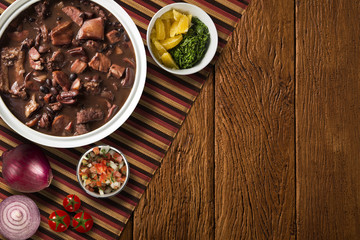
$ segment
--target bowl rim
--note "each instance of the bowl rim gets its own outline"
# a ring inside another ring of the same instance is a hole
[[[148,26],[147,30],[146,39],[148,49],[152,57],[157,64],[163,69],[171,73],[178,75],[189,75],[200,71],[208,65],[213,59],[216,53],[218,46],[218,35],[216,27],[213,21],[209,15],[205,11],[199,7],[193,4],[181,2],[179,3],[173,3],[165,6],[158,10],[151,19]],[[188,10],[179,9],[182,11],[186,11],[190,13],[195,9],[197,11],[201,13],[201,19],[198,14],[193,16],[199,17],[202,22],[208,27],[210,35],[210,43],[207,51],[205,55],[201,61],[197,64],[191,68],[185,69],[171,69],[163,65],[155,56],[152,51],[151,46],[151,39],[150,35],[156,20],[163,14],[168,11],[177,8],[183,8]],[[209,59],[205,62],[204,59]]]
[[[80,185],[85,192],[91,196],[97,198],[106,198],[111,197],[116,195],[122,191],[126,185],[129,179],[130,175],[130,168],[127,160],[125,156],[121,151],[114,147],[110,145],[97,145],[93,147],[92,147],[89,149],[81,156],[77,165],[76,172],[77,178]],[[121,155],[123,159],[125,165],[127,169],[126,179],[119,189],[113,192],[106,194],[103,195],[97,194],[88,190],[84,187],[80,178],[79,172],[81,164],[81,161],[83,158],[85,156],[95,148],[96,147],[100,147],[98,148],[105,147],[110,147],[110,149],[115,151]]]
[[[88,133],[76,136],[58,136],[42,133],[27,126],[16,117],[13,114],[7,107],[0,95],[0,116],[6,124],[12,128],[16,132],[29,140],[45,146],[61,148],[76,147],[84,146],[98,141],[108,136],[116,130],[128,119],[135,109],[140,99],[145,85],[147,69],[147,63],[145,49],[142,38],[138,29],[134,22],[125,10],[113,0],[104,1],[98,0],[91,0],[112,13],[121,23],[124,27],[133,45],[136,61],[136,67],[134,84],[126,101],[115,116],[100,127]],[[0,39],[1,37],[12,20],[29,7],[41,0],[17,0],[6,9],[0,17]]]

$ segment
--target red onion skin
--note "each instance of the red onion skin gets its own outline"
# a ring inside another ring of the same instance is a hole
[[[32,144],[22,144],[12,149],[7,151],[3,153],[2,158],[3,163],[2,170],[2,174],[6,184],[13,189],[20,192],[24,192],[28,193],[37,192],[49,186],[51,183],[53,177],[51,168],[48,160],[45,155],[42,151],[41,148],[36,145]]]
[[[24,240],[29,238],[34,235],[38,228],[40,224],[40,212],[36,204],[33,200],[26,196],[20,195],[14,195],[7,198],[0,203],[0,232],[6,239],[13,240]],[[17,210],[23,213],[28,216],[20,215],[16,215],[12,216],[11,212],[12,213]],[[15,225],[19,224],[19,221],[26,221],[20,226],[24,227],[19,229],[14,229]],[[27,208],[22,208],[23,205]],[[15,217],[15,219],[11,218]],[[10,223],[13,222],[14,224]]]

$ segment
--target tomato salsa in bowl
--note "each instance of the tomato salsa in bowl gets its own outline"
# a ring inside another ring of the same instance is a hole
[[[79,162],[77,168],[77,178],[82,188],[91,196],[99,198],[105,198],[113,196],[120,192],[125,186],[129,177],[129,166],[124,154],[115,148],[107,145],[103,145],[99,146],[96,146],[90,149],[85,153],[84,153]]]

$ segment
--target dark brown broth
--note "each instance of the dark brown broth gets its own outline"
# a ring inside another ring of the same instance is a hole
[[[98,121],[94,121],[87,123],[89,130],[91,131],[105,124],[105,120],[108,108],[108,104],[105,99],[99,95],[93,95],[82,92],[77,99],[77,103],[70,105],[64,105],[61,111],[55,114],[55,116],[60,114],[65,115],[68,122],[73,121],[74,125],[71,131],[55,131],[51,128],[41,128],[37,125],[32,128],[43,133],[61,136],[74,135],[75,132],[76,114],[82,109],[90,107],[103,108],[105,116],[103,120]],[[82,80],[87,76],[99,75],[102,80],[102,86],[113,92],[115,97],[113,101],[120,109],[128,98],[131,88],[124,88],[114,89],[113,83],[121,80],[112,77],[108,78],[106,73],[100,72],[93,69],[88,66],[86,70],[77,76]],[[37,114],[43,114],[46,110],[47,103],[35,112],[30,117],[26,117],[24,113],[24,109],[29,99],[24,100],[20,98],[15,98],[8,93],[1,93],[2,98],[9,109],[21,122],[25,123],[32,119]],[[135,71],[134,67],[123,59],[127,58],[136,63],[133,47],[130,41],[126,42],[124,40],[112,45],[113,47],[118,46],[124,51],[121,55],[112,54],[109,56],[111,62],[125,67],[131,68]],[[50,33],[51,29],[58,25],[57,21],[60,19],[60,22],[71,21],[71,18],[64,13],[57,5],[60,1],[51,1],[50,6],[50,13],[52,14],[43,21],[47,27]],[[28,19],[32,18],[36,19],[36,15],[33,5],[25,11],[12,22],[16,23],[18,21],[23,26],[23,30],[30,30],[29,38],[35,38],[37,34],[36,27],[40,27],[34,22],[29,22]],[[7,33],[16,30],[10,25],[3,35],[1,42],[1,48],[6,47],[17,47],[21,43],[8,40]],[[94,12],[89,5],[85,5],[76,0],[70,1],[64,0],[64,6],[76,6],[82,11]],[[56,46],[51,45],[51,49],[50,53],[41,54],[41,57],[45,59],[47,56],[51,56],[54,51],[60,49],[64,52],[68,50],[77,47],[72,45]],[[70,69],[71,63],[77,58],[64,53],[65,57],[66,65],[60,70],[70,76]],[[40,90],[31,90],[27,89],[28,96],[35,94],[38,103],[43,103],[43,101],[39,100],[39,96],[45,96]],[[105,22],[105,34],[114,29],[122,28],[121,24],[114,26]],[[25,68],[26,72],[24,76],[31,71],[33,71],[29,64],[28,55],[26,53],[25,62]],[[115,17],[111,15],[104,8],[100,8],[108,15],[108,21],[112,23],[118,21]],[[10,87],[14,82],[14,71],[9,67],[9,73]],[[89,62],[97,51],[86,50]],[[80,27],[73,22],[72,27],[74,34],[74,39]],[[45,68],[41,73],[46,74],[48,79],[52,79],[52,72],[48,72]],[[109,44],[106,37],[102,40],[96,42]],[[42,84],[35,82],[36,88],[39,88]],[[125,40],[126,30],[122,33]]]

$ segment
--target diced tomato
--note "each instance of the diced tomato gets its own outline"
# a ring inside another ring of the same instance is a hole
[[[90,172],[89,168],[82,168],[82,170],[81,168],[79,172],[80,176],[84,175],[88,175]]]
[[[113,158],[115,159],[121,156],[119,153],[115,152],[114,154],[113,152]]]
[[[85,185],[89,185],[91,183],[91,179],[86,179],[85,181]]]
[[[102,174],[102,173],[106,172],[106,166],[104,166],[100,164],[96,164],[95,167],[96,165],[97,172],[98,174]]]
[[[111,180],[112,174],[110,173],[106,175],[106,178],[110,180]]]
[[[100,165],[96,163],[95,162],[94,166],[96,169],[97,173],[99,173],[99,171]]]
[[[106,160],[102,160],[102,163],[105,167],[107,162]]]
[[[99,188],[102,184],[101,181],[97,181],[96,184]]]
[[[123,183],[125,182],[126,178],[126,176],[124,175],[120,178],[120,182]]]
[[[114,172],[114,176],[117,182],[118,181],[119,182],[121,178],[121,176],[122,176],[120,172],[116,171]]]
[[[100,152],[99,147],[95,147],[94,146],[93,151],[95,154],[95,155],[99,155]]]
[[[89,185],[91,186],[89,187],[95,187],[96,185],[96,181],[91,181]]]
[[[125,165],[120,169],[122,174],[126,175],[126,165]]]
[[[106,176],[107,175],[103,174],[101,175],[99,180],[102,182],[105,182],[106,178]]]
[[[123,159],[121,155],[119,153],[115,153],[114,152],[113,157],[115,161],[120,163]]]
[[[90,169],[91,174],[92,173],[96,173],[97,169],[95,166],[92,166]]]

